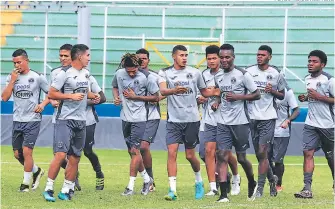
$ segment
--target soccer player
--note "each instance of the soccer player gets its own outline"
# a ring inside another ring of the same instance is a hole
[[[130,177],[128,185],[122,195],[126,196],[134,194],[134,185],[138,170],[145,181],[141,192],[142,195],[147,195],[150,189],[153,185],[153,179],[148,174],[144,167],[142,157],[140,151],[141,143],[145,132],[148,113],[146,106],[146,102],[158,102],[158,96],[159,88],[155,80],[148,77],[153,75],[145,71],[138,71],[141,65],[141,61],[136,54],[127,54],[123,56],[121,63],[123,67],[117,71],[113,80],[113,89],[114,103],[117,105],[122,102],[121,114],[123,133],[128,148],[128,152],[131,154],[130,171]]]
[[[308,111],[303,132],[304,174],[304,187],[300,192],[293,194],[297,198],[313,198],[311,186],[312,184],[312,177],[314,169],[314,162],[313,157],[315,152],[321,147],[324,152],[334,180],[334,101],[334,81],[335,83],[334,77],[323,71],[327,63],[327,56],[323,51],[317,50],[312,50],[308,56],[308,70],[309,74],[305,78],[305,82],[307,90],[307,95],[303,94],[299,95],[298,99],[302,102],[308,101]]]
[[[41,90],[47,93],[49,89],[47,80],[43,75],[29,68],[29,60],[27,52],[22,49],[17,49],[12,55],[12,60],[15,68],[11,74],[7,76],[6,86],[1,96],[2,100],[7,102],[13,93],[14,108],[13,117],[12,144],[15,158],[24,166],[24,176],[23,181],[19,189],[20,192],[28,192],[32,177],[33,177],[32,190],[38,189],[40,178],[44,175],[44,170],[39,167],[34,163],[32,155],[33,155],[33,149],[39,134],[41,121],[42,117],[41,113],[49,102],[48,97],[40,104],[40,98]]]
[[[276,121],[274,137],[273,143],[270,148],[269,153],[269,163],[275,162],[274,166],[270,165],[271,169],[273,166],[273,173],[278,177],[278,181],[276,186],[277,192],[282,191],[282,179],[284,172],[284,158],[286,153],[290,138],[291,126],[291,122],[298,116],[300,111],[296,98],[295,98],[293,90],[286,84],[285,91],[285,96],[283,100],[275,99],[277,110],[278,117]],[[292,115],[290,112],[293,110]]]
[[[159,126],[161,116],[160,113],[160,109],[159,102],[147,102],[148,119],[146,123],[146,127],[143,138],[141,144],[140,150],[142,157],[144,166],[149,176],[154,179],[153,175],[152,166],[152,157],[150,151],[150,144],[153,143]],[[141,70],[145,70],[143,71],[148,72],[152,75],[147,78],[155,80],[153,82],[157,83],[157,87],[159,84],[159,75],[155,72],[149,69],[148,67],[150,60],[149,53],[146,49],[142,48],[138,50],[137,49],[136,54],[141,61]],[[155,191],[155,181],[150,189],[150,191]],[[159,101],[163,100],[166,97],[159,95]]]
[[[88,64],[90,60],[89,48],[83,44],[77,44],[72,47],[71,52],[71,67],[67,69],[66,68],[59,72],[51,85],[48,97],[55,100],[60,100],[61,102],[57,110],[53,147],[54,151],[54,157],[51,162],[48,174],[48,178],[45,189],[43,193],[45,200],[53,202],[55,201],[54,195],[54,182],[58,174],[61,165],[67,156],[68,158],[68,163],[66,167],[64,183],[60,193],[58,194],[58,198],[62,200],[70,200],[71,196],[70,193],[73,192],[81,154],[85,144],[86,132],[86,115],[87,99],[96,99],[100,96],[89,91],[89,73],[85,68]]]
[[[260,94],[251,75],[246,71],[235,66],[234,61],[235,57],[234,52],[234,47],[229,44],[223,44],[220,48],[220,53],[221,65],[224,71],[219,71],[215,76],[215,83],[217,88],[214,91],[215,95],[221,97],[221,103],[219,107],[215,107],[219,113],[217,119],[217,134],[216,139],[218,152],[217,153],[217,168],[219,175],[221,195],[217,202],[229,202],[227,195],[227,190],[228,186],[227,179],[227,166],[229,157],[231,154],[232,146],[234,146],[237,154],[238,161],[242,166],[246,174],[248,181],[248,198],[251,198],[256,191],[257,184],[255,180],[251,163],[246,159],[246,150],[250,147],[248,139],[250,131],[248,115],[245,108],[246,104],[246,101],[258,100],[260,98]],[[251,92],[248,94],[245,92]]]
[[[257,55],[257,64],[246,68],[245,70],[251,74],[260,92],[261,96],[260,100],[252,101],[248,103],[248,109],[251,121],[250,124],[251,134],[256,155],[259,163],[258,170],[258,184],[256,193],[252,196],[252,200],[262,197],[265,183],[267,175],[270,185],[270,196],[276,196],[277,194],[276,186],[278,178],[277,176],[273,175],[272,170],[269,166],[269,163],[267,155],[269,146],[272,142],[274,135],[275,125],[277,117],[277,111],[274,104],[274,99],[283,100],[285,95],[285,82],[283,77],[278,68],[268,64],[272,57],[272,48],[266,45],[263,45],[259,47]]]
[[[177,200],[176,185],[177,164],[176,162],[177,154],[180,143],[184,143],[186,159],[190,162],[195,175],[195,198],[199,199],[203,198],[204,194],[203,182],[200,170],[200,163],[195,154],[195,148],[199,141],[198,137],[200,124],[199,120],[200,118],[196,99],[197,95],[197,89],[199,89],[202,95],[206,97],[210,96],[210,90],[206,88],[206,85],[204,81],[201,77],[200,71],[186,65],[188,55],[186,47],[182,45],[176,45],[172,51],[172,56],[175,64],[159,71],[160,78],[160,91],[163,96],[167,96],[167,112],[168,116],[166,141],[168,149],[168,155],[167,166],[170,189],[168,193],[165,197],[166,200]]]
[[[210,186],[210,190],[205,196],[212,196],[218,194],[216,182],[215,167],[216,138],[217,134],[217,118],[219,111],[212,107],[215,103],[219,103],[219,97],[212,97],[208,99],[200,95],[197,99],[199,104],[203,104],[203,108],[202,123],[204,123],[204,132],[200,141],[199,154],[205,153],[205,156],[201,157],[205,161],[208,178]],[[220,49],[217,45],[211,45],[206,48],[206,56],[208,69],[207,69],[202,72],[202,78],[205,82],[208,88],[215,88],[214,76],[220,71],[220,59],[219,55]],[[238,195],[240,192],[240,176],[238,175],[237,162],[236,158],[232,154],[229,157],[229,164],[233,173],[233,177],[231,195]],[[227,180],[230,187],[230,175]]]

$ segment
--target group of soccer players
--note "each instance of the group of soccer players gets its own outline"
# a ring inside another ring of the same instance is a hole
[[[266,178],[270,184],[270,196],[277,196],[277,192],[282,190],[282,179],[284,172],[284,157],[289,143],[291,123],[299,114],[299,108],[292,89],[288,85],[278,68],[269,64],[272,57],[272,49],[265,45],[260,46],[257,52],[257,64],[243,69],[234,65],[235,54],[233,45],[224,44],[220,47],[213,45],[206,47],[207,69],[201,72],[187,65],[188,52],[184,45],[176,45],[172,51],[173,65],[163,69],[157,73],[149,69],[149,51],[140,48],[135,54],[124,54],[112,82],[114,103],[121,106],[122,129],[130,158],[129,182],[122,195],[133,195],[137,171],[143,178],[142,195],[146,195],[155,189],[150,146],[154,141],[161,118],[159,102],[167,98],[167,111],[166,142],[168,150],[167,166],[169,185],[169,190],[165,200],[177,200],[177,156],[179,144],[184,144],[186,158],[190,163],[195,175],[195,199],[201,199],[205,196],[204,185],[200,170],[200,162],[196,156],[195,148],[200,141],[199,155],[205,163],[210,189],[206,196],[220,195],[217,202],[229,202],[228,194],[239,195],[241,178],[238,172],[237,161],[241,164],[248,181],[248,200],[262,197]],[[34,163],[32,156],[34,146],[39,133],[42,111],[49,102],[56,108],[53,117],[54,128],[53,145],[54,156],[49,168],[47,181],[43,197],[48,201],[55,201],[53,185],[61,166],[65,169],[65,177],[63,186],[57,197],[62,200],[71,200],[75,190],[81,190],[78,179],[78,166],[82,150],[91,162],[97,178],[96,190],[104,190],[104,177],[97,155],[92,151],[95,127],[98,119],[94,106],[105,102],[106,98],[97,82],[86,68],[90,60],[89,48],[82,44],[72,45],[66,44],[58,50],[62,66],[52,70],[50,86],[44,76],[30,69],[27,51],[17,49],[12,55],[15,68],[8,77],[6,86],[2,94],[2,100],[6,101],[13,95],[14,102],[13,125],[13,144],[14,156],[24,167],[24,178],[19,190],[25,192],[29,191],[31,179],[33,190],[37,188],[44,171]],[[304,188],[294,195],[298,198],[313,198],[311,187],[314,166],[313,155],[318,149],[323,148],[334,180],[334,78],[322,70],[327,65],[327,55],[318,49],[308,54],[308,75],[305,79],[307,94],[298,95],[299,102],[308,102],[308,112],[303,132],[304,164]],[[258,180],[255,180],[252,165],[247,158],[246,151],[249,147],[249,137],[250,133],[258,162]],[[47,94],[46,99],[40,104],[40,93],[42,89]],[[202,108],[202,118],[199,113],[199,104]],[[231,151],[235,148],[237,160]],[[233,174],[228,173],[228,164]]]

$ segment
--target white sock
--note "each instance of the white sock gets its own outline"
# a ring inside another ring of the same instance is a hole
[[[144,183],[148,183],[150,181],[150,177],[146,171],[145,169],[141,172],[140,173],[144,181]]]
[[[216,182],[211,182],[209,183],[210,185],[210,190],[213,191],[213,190],[217,191]]]
[[[53,192],[54,188],[54,180],[50,178],[48,178],[47,181],[45,189],[45,191],[52,190]]]
[[[238,183],[240,183],[240,176],[238,173],[237,175],[233,175],[232,181]]]
[[[127,188],[133,191],[134,190],[134,186],[136,178],[137,177],[134,177],[130,176],[129,182]]]
[[[195,176],[195,181],[196,183],[201,182],[203,181],[201,176],[201,172],[199,170],[198,172],[194,172]]]
[[[169,178],[169,182],[171,191],[176,192],[176,177],[174,176],[170,177]]]
[[[32,172],[25,172],[24,170],[24,173],[23,184],[28,185],[30,185],[31,178],[32,176]]]
[[[75,182],[68,180],[64,179],[63,187],[62,188],[61,192],[65,194],[65,193],[69,193],[69,190],[72,189],[75,183]]]
[[[35,173],[37,172],[39,167],[35,164],[33,166],[32,172]]]

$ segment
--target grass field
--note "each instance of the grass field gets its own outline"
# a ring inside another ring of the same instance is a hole
[[[163,151],[152,151],[154,167],[153,165],[156,187],[156,191],[144,197],[139,193],[143,180],[138,176],[135,187],[137,192],[135,196],[125,197],[120,195],[128,183],[128,171],[129,157],[126,151],[120,150],[96,150],[99,156],[105,176],[105,191],[95,191],[95,174],[88,160],[83,156],[80,166],[80,180],[83,190],[76,193],[74,199],[68,202],[64,202],[57,199],[55,203],[45,202],[41,194],[45,186],[46,179],[46,175],[42,178],[40,187],[36,192],[20,193],[17,190],[22,181],[23,173],[22,167],[14,158],[10,146],[1,146],[1,208],[8,208],[117,208],[224,208],[278,208],[324,208],[322,209],[334,208],[334,197],[332,193],[332,178],[324,157],[315,157],[315,163],[317,164],[313,178],[313,185],[314,199],[310,200],[302,200],[293,198],[293,193],[299,191],[303,185],[302,157],[288,157],[285,159],[286,167],[283,183],[284,191],[280,193],[274,198],[269,196],[269,188],[267,183],[263,198],[252,202],[247,201],[247,180],[241,167],[239,167],[239,171],[242,177],[241,192],[239,196],[230,197],[230,203],[215,203],[216,197],[206,197],[202,200],[194,200],[194,175],[191,168],[184,157],[184,153],[180,153],[178,163],[177,191],[179,196],[178,201],[172,202],[168,202],[163,199],[168,190],[168,184],[166,168],[166,162],[167,154]],[[49,164],[52,158],[52,149],[36,147],[34,156],[35,162],[39,165],[47,172]],[[62,169],[55,183],[55,193],[60,192],[64,177],[64,173]],[[208,191],[208,183],[204,165],[202,165],[202,173],[205,184],[205,190]],[[255,165],[256,161],[254,156],[249,156],[249,158]],[[257,176],[257,166],[254,165],[255,176]]]

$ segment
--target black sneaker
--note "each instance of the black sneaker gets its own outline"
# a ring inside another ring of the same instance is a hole
[[[300,192],[294,194],[295,198],[299,198],[308,199],[314,198],[313,197],[312,191],[308,190],[303,190],[305,189],[301,190]]]
[[[29,185],[21,184],[19,190],[17,191],[22,192],[29,192]]]
[[[103,190],[104,188],[104,178],[96,178],[96,190]]]
[[[275,175],[272,177],[274,178],[272,182],[270,182],[270,196],[276,197],[277,195],[277,190],[276,186],[278,181],[278,177]]]
[[[75,181],[75,186],[74,187],[75,191],[81,191],[81,187],[79,181],[79,172],[78,170],[77,175]]]
[[[134,195],[134,191],[129,189],[130,188],[126,187],[124,192],[122,193],[121,194],[121,195],[126,196]]]
[[[143,195],[147,195],[149,193],[150,189],[150,188],[153,184],[153,180],[150,176],[150,181],[148,183],[144,183],[142,189],[141,194]]]
[[[256,193],[257,187],[257,182],[255,181],[253,182],[249,182],[248,185],[248,198],[250,198]]]
[[[32,190],[36,190],[38,188],[40,181],[41,178],[44,174],[44,170],[39,167],[37,172],[33,174]]]

